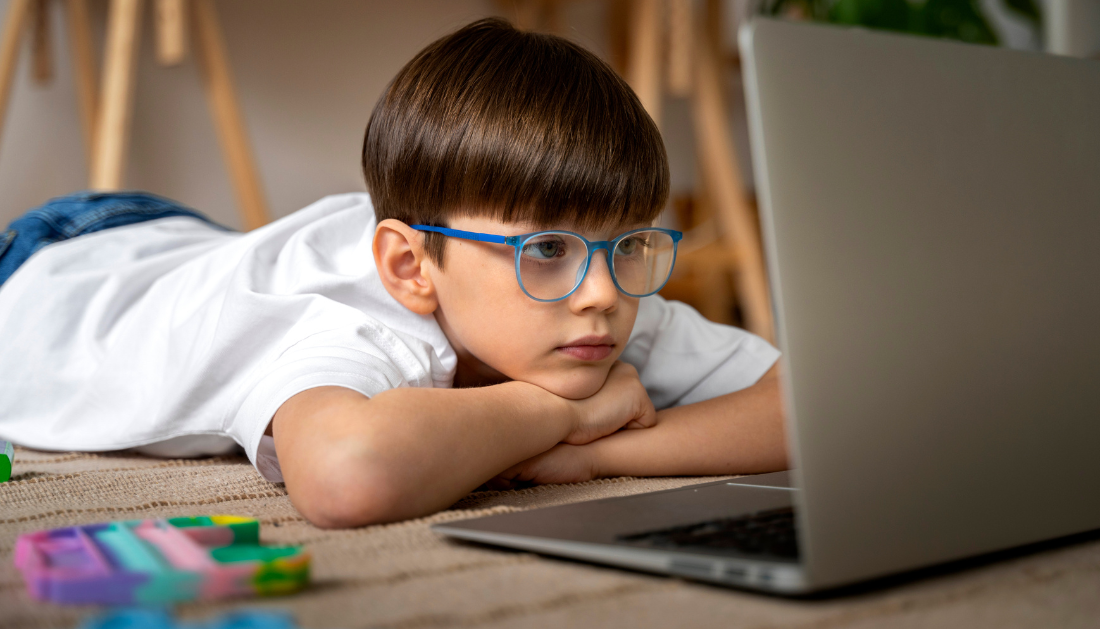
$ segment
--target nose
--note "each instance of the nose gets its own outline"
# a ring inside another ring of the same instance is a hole
[[[593,254],[586,276],[579,287],[569,298],[570,307],[575,313],[590,309],[594,309],[601,312],[613,310],[618,302],[619,294],[612,278],[608,263],[607,252],[601,248]]]

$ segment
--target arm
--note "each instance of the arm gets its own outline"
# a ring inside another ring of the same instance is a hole
[[[507,486],[516,481],[547,483],[576,482],[596,477],[702,475],[761,473],[785,469],[789,466],[776,365],[755,384],[745,389],[704,401],[657,412],[657,425],[646,430],[618,432],[586,445],[561,444],[502,473],[495,481],[496,486]]]
[[[287,400],[276,413],[272,423],[276,449],[291,500],[307,519],[322,527],[355,526],[422,516],[449,506],[501,470],[553,447],[557,442],[587,443],[634,421],[646,427],[655,421],[654,411],[632,367],[621,363],[613,368],[601,392],[583,401],[564,400],[532,384],[513,382],[473,389],[436,389],[402,388],[385,391],[371,398],[346,388],[324,387],[307,390]]]
[[[658,423],[650,430],[620,432],[590,444],[598,476],[659,476],[763,473],[786,469],[789,465],[777,375],[775,366],[755,384],[748,388],[698,403],[667,409],[657,413]]]

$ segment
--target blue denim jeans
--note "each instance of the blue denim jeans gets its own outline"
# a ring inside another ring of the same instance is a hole
[[[0,236],[0,287],[34,253],[52,243],[103,230],[167,217],[186,216],[197,218],[225,230],[199,213],[170,200],[144,192],[128,191],[124,192],[82,192],[54,199],[14,220]]]

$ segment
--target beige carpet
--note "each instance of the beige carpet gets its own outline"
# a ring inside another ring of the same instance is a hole
[[[347,531],[322,531],[311,526],[293,509],[282,487],[265,482],[243,458],[224,458],[189,461],[168,461],[128,455],[58,454],[19,449],[11,482],[0,484],[0,627],[72,627],[94,608],[66,608],[30,601],[11,559],[15,537],[22,532],[106,520],[223,513],[258,517],[264,542],[305,544],[312,551],[314,580],[311,588],[293,597],[180,607],[183,617],[202,617],[240,605],[290,609],[303,627],[390,627],[401,628],[466,627],[660,627],[794,628],[947,627],[1100,628],[1100,540],[1089,541],[835,598],[807,601],[791,601],[670,579],[449,542],[428,530],[431,523],[596,498],[670,488],[713,478],[613,479],[568,486],[547,486],[517,491],[473,493],[451,509],[424,519]]]

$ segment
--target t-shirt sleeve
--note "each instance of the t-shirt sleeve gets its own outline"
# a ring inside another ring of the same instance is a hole
[[[432,381],[432,373],[442,371],[430,344],[387,329],[383,326],[366,324],[353,328],[328,331],[312,335],[283,352],[254,378],[235,415],[229,419],[228,433],[241,444],[258,471],[269,481],[282,482],[283,478],[271,437],[264,434],[273,416],[285,401],[297,394],[316,387],[337,386],[353,390],[370,397],[389,389],[407,386],[428,387],[440,386]]]
[[[632,335],[620,359],[635,367],[656,408],[661,409],[698,402],[746,388],[756,383],[779,358],[780,352],[763,338],[736,327],[710,322],[689,305],[655,296],[640,299],[638,315]]]

